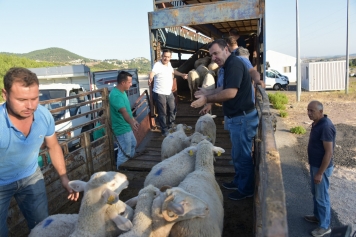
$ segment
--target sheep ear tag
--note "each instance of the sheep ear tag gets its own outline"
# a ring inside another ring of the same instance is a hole
[[[103,192],[102,197],[105,199],[107,204],[111,205],[115,203],[119,200],[118,194],[112,191],[112,190],[107,189]]]
[[[193,156],[194,153],[193,150],[189,150],[189,155],[192,156]]]
[[[218,151],[217,154],[217,156],[221,156],[221,151]]]

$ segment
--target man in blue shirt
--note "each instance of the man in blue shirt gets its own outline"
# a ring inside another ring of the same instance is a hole
[[[23,68],[11,68],[4,77],[4,87],[2,91],[3,98],[7,101],[0,108],[0,200],[0,236],[8,236],[8,229],[6,224],[6,220],[11,198],[15,197],[20,209],[24,216],[30,229],[48,216],[48,205],[44,180],[37,160],[40,148],[44,140],[48,149],[52,163],[59,175],[62,185],[69,193],[68,199],[73,200],[77,200],[80,194],[73,191],[68,184],[69,180],[66,173],[66,168],[62,150],[58,143],[55,133],[55,126],[53,118],[49,111],[42,106],[38,106],[39,102],[39,82],[36,75],[27,69]]]
[[[327,116],[323,114],[323,105],[318,101],[311,101],[307,108],[309,118],[313,121],[308,146],[308,158],[310,167],[311,189],[313,197],[314,209],[313,215],[308,215],[304,216],[306,221],[311,222],[318,223],[319,227],[310,233],[314,236],[323,236],[331,232],[330,226],[331,210],[328,190],[329,186],[329,178],[333,171],[333,163],[332,158],[335,145],[336,130],[331,120],[327,118]]]

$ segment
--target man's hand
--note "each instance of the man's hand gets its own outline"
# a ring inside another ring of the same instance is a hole
[[[133,130],[136,131],[138,130],[139,124],[136,120],[133,120],[131,124],[130,124]]]
[[[204,115],[210,111],[212,107],[212,103],[209,103],[205,105],[202,110],[200,110],[199,114],[202,115]]]
[[[79,197],[79,192],[74,192],[76,191],[72,190],[68,183],[69,183],[69,179],[68,179],[67,175],[62,175],[60,179],[61,179],[62,186],[66,189],[69,194],[67,198],[72,201],[77,201]]]
[[[322,175],[317,173],[316,175],[315,173],[314,180],[315,185],[316,184],[320,184],[322,180]]]
[[[199,87],[198,89],[194,94],[195,97],[198,98],[197,96],[202,95],[207,95],[207,89]]]
[[[186,80],[188,79],[188,74],[182,74],[182,78]]]
[[[197,100],[192,102],[191,105],[191,107],[197,108],[201,107],[207,103],[207,97],[204,95],[197,95],[194,97],[198,98]]]

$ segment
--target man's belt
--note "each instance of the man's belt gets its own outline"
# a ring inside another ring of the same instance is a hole
[[[234,117],[246,115],[254,111],[256,109],[254,108],[249,110],[248,110],[237,113],[226,117],[230,119]]]

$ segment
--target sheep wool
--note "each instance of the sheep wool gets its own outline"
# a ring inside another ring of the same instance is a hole
[[[207,113],[206,115],[200,116],[196,123],[195,128],[195,132],[198,132],[204,135],[209,137],[211,139],[211,143],[214,144],[215,144],[216,138],[216,125],[213,119],[216,118],[216,115],[212,115]]]

